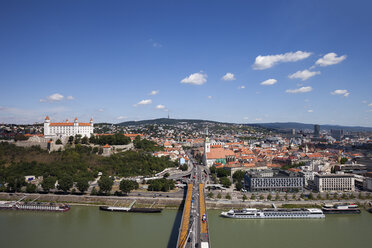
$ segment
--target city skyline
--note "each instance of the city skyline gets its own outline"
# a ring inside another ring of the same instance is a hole
[[[47,114],[56,121],[75,118],[89,120],[92,116],[95,122],[118,122],[169,117],[183,119],[202,119],[234,123],[293,122],[372,127],[372,85],[368,83],[372,76],[369,67],[372,55],[369,47],[372,37],[368,31],[372,18],[368,12],[371,2],[357,1],[352,5],[345,1],[311,1],[289,1],[284,5],[274,1],[247,3],[241,1],[227,2],[196,2],[174,3],[170,1],[138,3],[90,1],[66,1],[62,3],[45,1],[2,2],[0,10],[0,32],[7,35],[0,42],[0,80],[3,92],[0,102],[0,118],[2,123],[27,123],[42,122]]]

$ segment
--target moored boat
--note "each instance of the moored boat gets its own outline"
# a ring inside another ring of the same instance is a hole
[[[103,211],[120,212],[127,212],[144,213],[158,213],[162,212],[162,209],[160,208],[134,208],[124,207],[106,206],[100,206],[99,209]]]
[[[232,209],[227,212],[222,212],[220,216],[228,218],[247,219],[287,219],[310,218],[325,218],[324,214],[323,214],[322,210],[313,208],[294,208],[290,209],[278,208],[267,208],[260,210],[261,209],[251,208],[249,209],[245,208],[240,210],[236,210]]]
[[[66,204],[45,203],[35,202],[30,202],[32,203],[26,202],[13,202],[1,201],[0,204],[0,209],[7,210],[19,210],[40,211],[61,212],[66,212],[70,210],[70,206]]]
[[[358,206],[359,205],[353,204],[325,204],[322,208],[323,212],[326,214],[360,214],[361,212],[361,211]]]

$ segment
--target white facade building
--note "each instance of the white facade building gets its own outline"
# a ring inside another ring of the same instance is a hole
[[[314,182],[316,186],[318,192],[333,191],[355,191],[355,180],[354,175],[348,174],[327,174],[321,175],[317,174],[314,178]]]
[[[85,136],[89,138],[93,132],[94,128],[93,125],[93,121],[91,118],[89,123],[79,123],[76,118],[75,118],[74,122],[70,122],[69,123],[67,119],[66,122],[55,123],[51,123],[49,118],[48,115],[45,119],[44,124],[44,137],[48,138],[57,137],[81,135],[83,137]]]

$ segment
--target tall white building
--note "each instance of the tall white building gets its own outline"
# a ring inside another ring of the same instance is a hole
[[[355,191],[355,180],[354,175],[350,174],[325,174],[321,175],[317,174],[314,178],[314,182],[317,188],[318,192],[331,191]]]
[[[89,138],[93,132],[94,128],[93,125],[93,121],[91,118],[89,123],[81,123],[77,121],[77,118],[75,118],[74,122],[68,122],[68,120],[64,121],[66,122],[52,123],[51,124],[50,119],[47,115],[44,122],[44,137],[49,138],[56,137],[81,135],[83,137],[85,136]]]

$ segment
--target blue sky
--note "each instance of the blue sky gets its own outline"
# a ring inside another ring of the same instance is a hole
[[[90,0],[82,1],[15,1],[0,1],[0,84],[1,88],[0,109],[0,123],[30,123],[42,121],[47,113],[53,122],[77,117],[82,121],[93,117],[96,122],[117,122],[165,117],[170,113],[171,118],[195,118],[242,123],[295,121],[309,123],[372,126],[372,34],[371,30],[372,18],[370,1],[97,1]]]

